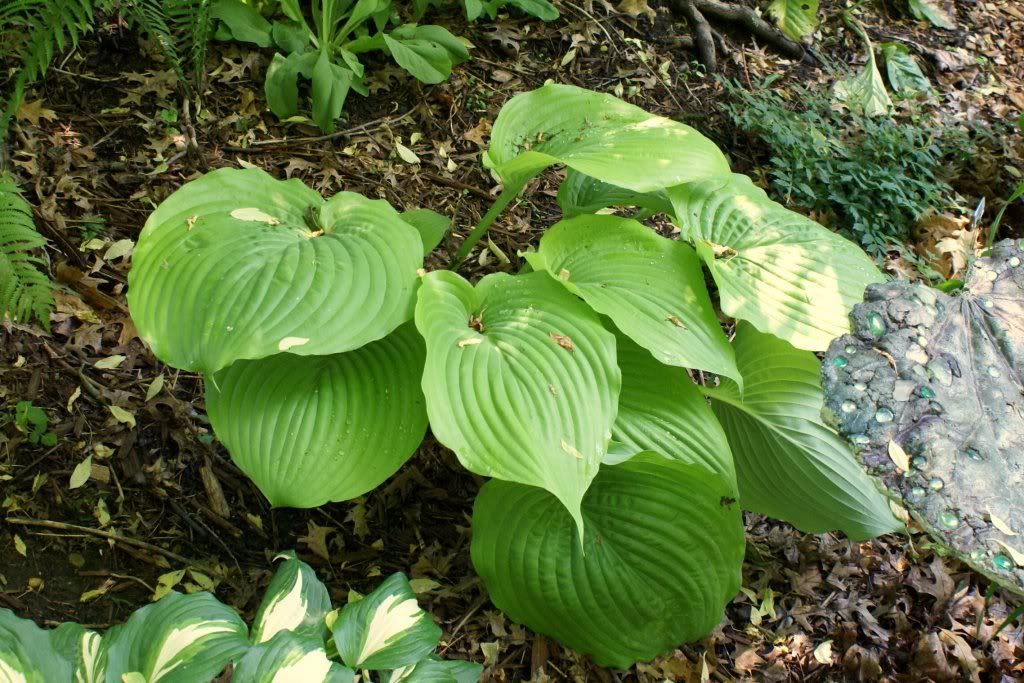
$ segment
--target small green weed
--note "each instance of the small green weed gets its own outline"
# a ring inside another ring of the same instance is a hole
[[[907,242],[916,219],[930,209],[941,211],[957,206],[959,200],[950,182],[965,170],[995,132],[954,123],[939,126],[918,117],[905,121],[884,117],[853,116],[833,110],[828,94],[799,90],[792,99],[801,103],[801,109],[795,110],[765,82],[751,91],[732,83],[725,83],[731,99],[725,108],[735,126],[764,142],[770,150],[771,194],[784,203],[811,211],[825,218],[832,216],[834,225],[857,241],[876,257]]]
[[[29,443],[49,447],[56,445],[56,436],[52,431],[48,431],[48,418],[43,409],[35,405],[29,400],[23,400],[16,403],[14,424],[19,431],[27,435]]]

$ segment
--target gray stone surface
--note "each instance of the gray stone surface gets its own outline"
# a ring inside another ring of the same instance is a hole
[[[1024,593],[1024,366],[1024,240],[1005,240],[973,265],[963,291],[949,295],[916,283],[898,282],[870,286],[851,314],[853,333],[833,341],[823,363],[824,418],[852,443],[865,468],[936,538],[973,567],[1010,588]]]

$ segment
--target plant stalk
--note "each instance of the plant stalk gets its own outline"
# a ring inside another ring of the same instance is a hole
[[[525,186],[526,181],[506,184],[498,197],[470,234],[464,241],[449,266],[450,270],[457,270],[465,260],[476,245],[486,234],[489,228],[501,213]]]

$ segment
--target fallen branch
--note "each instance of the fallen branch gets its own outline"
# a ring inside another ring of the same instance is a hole
[[[6,517],[5,521],[10,524],[32,527],[38,527],[64,531],[70,531],[88,534],[143,549],[160,554],[183,565],[192,565],[191,561],[182,556],[145,541],[119,535],[98,529],[49,520],[40,520],[18,517]]]

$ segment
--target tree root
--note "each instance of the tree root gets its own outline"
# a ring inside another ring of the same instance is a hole
[[[694,36],[693,44],[700,60],[709,73],[716,73],[718,66],[718,53],[728,53],[727,45],[721,34],[712,27],[711,22],[730,24],[736,25],[787,57],[797,60],[811,59],[802,45],[789,39],[781,32],[758,15],[751,7],[721,0],[670,0],[670,6],[675,13],[685,18],[692,28]]]

